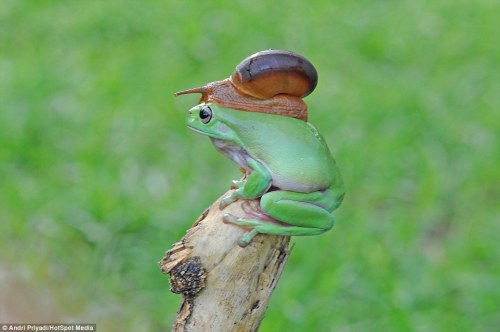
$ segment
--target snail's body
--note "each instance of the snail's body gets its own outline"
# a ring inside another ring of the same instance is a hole
[[[175,94],[179,95],[193,93],[202,93],[201,102],[214,103],[227,108],[251,112],[268,113],[297,118],[307,122],[307,105],[300,99],[312,93],[317,84],[318,77],[314,66],[305,58],[292,52],[275,50],[270,50],[257,53],[243,60],[236,68],[230,78],[220,81],[216,81],[201,87],[185,90]]]

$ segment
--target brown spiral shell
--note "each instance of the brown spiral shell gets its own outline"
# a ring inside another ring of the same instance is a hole
[[[230,79],[233,84],[241,91],[251,96],[261,99],[266,99],[271,98],[279,94],[284,94],[302,98],[310,94],[316,87],[318,78],[316,69],[308,60],[301,56],[292,52],[280,50],[267,50],[253,54],[242,61],[236,68]]]
[[[242,61],[236,68],[230,78],[220,81],[213,82],[201,87],[178,92],[176,95],[192,93],[202,93],[200,102],[213,103],[229,108],[246,111],[267,113],[292,117],[307,121],[307,105],[300,99],[312,93],[317,84],[317,73],[313,65],[305,58],[292,52],[280,50],[267,50],[253,54]]]

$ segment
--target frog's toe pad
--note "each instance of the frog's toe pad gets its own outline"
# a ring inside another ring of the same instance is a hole
[[[224,214],[222,219],[224,223],[234,224],[238,225],[238,218],[235,216],[231,214]]]
[[[224,199],[220,201],[219,206],[219,210],[222,210],[226,208],[230,203],[229,203]]]
[[[248,241],[242,238],[240,238],[237,243],[238,243],[239,246],[243,248],[244,248],[251,242],[249,241]]]
[[[224,223],[228,224],[228,223],[247,228],[250,227],[256,227],[259,222],[260,221],[256,221],[239,218],[233,215],[229,214],[225,214],[222,219]],[[258,234],[258,230],[254,228],[243,235],[238,241],[238,245],[241,247],[245,247],[249,245],[254,237]]]
[[[238,241],[238,245],[243,248],[247,246],[251,243],[253,238],[258,234],[258,231],[255,229],[253,229],[241,237],[240,238]]]
[[[262,221],[254,219],[240,218],[230,214],[225,214],[222,219],[224,223],[228,223],[240,226],[246,228],[253,228],[258,226],[262,224]]]

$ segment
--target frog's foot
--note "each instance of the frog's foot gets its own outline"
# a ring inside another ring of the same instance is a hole
[[[245,203],[242,206],[246,213],[245,218],[239,218],[231,214],[225,214],[222,219],[224,223],[233,224],[250,230],[241,237],[238,241],[238,245],[241,247],[246,247],[258,233],[269,233],[274,234],[268,230],[281,229],[284,227],[288,228],[286,224],[270,217],[261,210],[256,211],[251,208],[249,203],[245,209]],[[273,233],[280,235],[280,232]]]
[[[222,210],[238,199],[236,190],[229,195],[225,197],[220,201],[219,205],[219,209]]]
[[[223,221],[224,223],[228,223],[247,228],[253,228],[261,224],[261,221],[255,220],[253,219],[239,218],[231,214],[225,214],[223,217]]]
[[[223,217],[223,222],[236,225],[241,227],[248,228],[253,228],[243,235],[238,241],[238,245],[241,247],[246,247],[259,232],[256,227],[262,223],[257,220],[239,218],[231,214],[225,214]]]

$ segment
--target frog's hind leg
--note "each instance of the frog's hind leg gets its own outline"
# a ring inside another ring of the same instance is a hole
[[[315,235],[320,234],[332,228],[334,223],[334,219],[330,212],[335,204],[331,196],[331,192],[327,191],[310,193],[302,193],[283,191],[274,191],[265,194],[262,198],[260,204],[263,211],[270,217],[276,221],[270,221],[269,218],[260,218],[250,215],[244,218],[237,218],[231,215],[224,215],[224,222],[235,224],[244,227],[253,228],[240,239],[239,244],[242,246],[248,245],[256,234],[261,233],[279,235]]]
[[[248,245],[257,234],[261,233],[265,234],[284,235],[316,235],[327,231],[323,229],[308,229],[301,227],[286,225],[283,224],[278,221],[263,221],[256,219],[238,218],[230,214],[226,214],[222,217],[224,222],[234,224],[243,227],[252,229],[244,234],[238,241],[239,246],[244,247]]]

